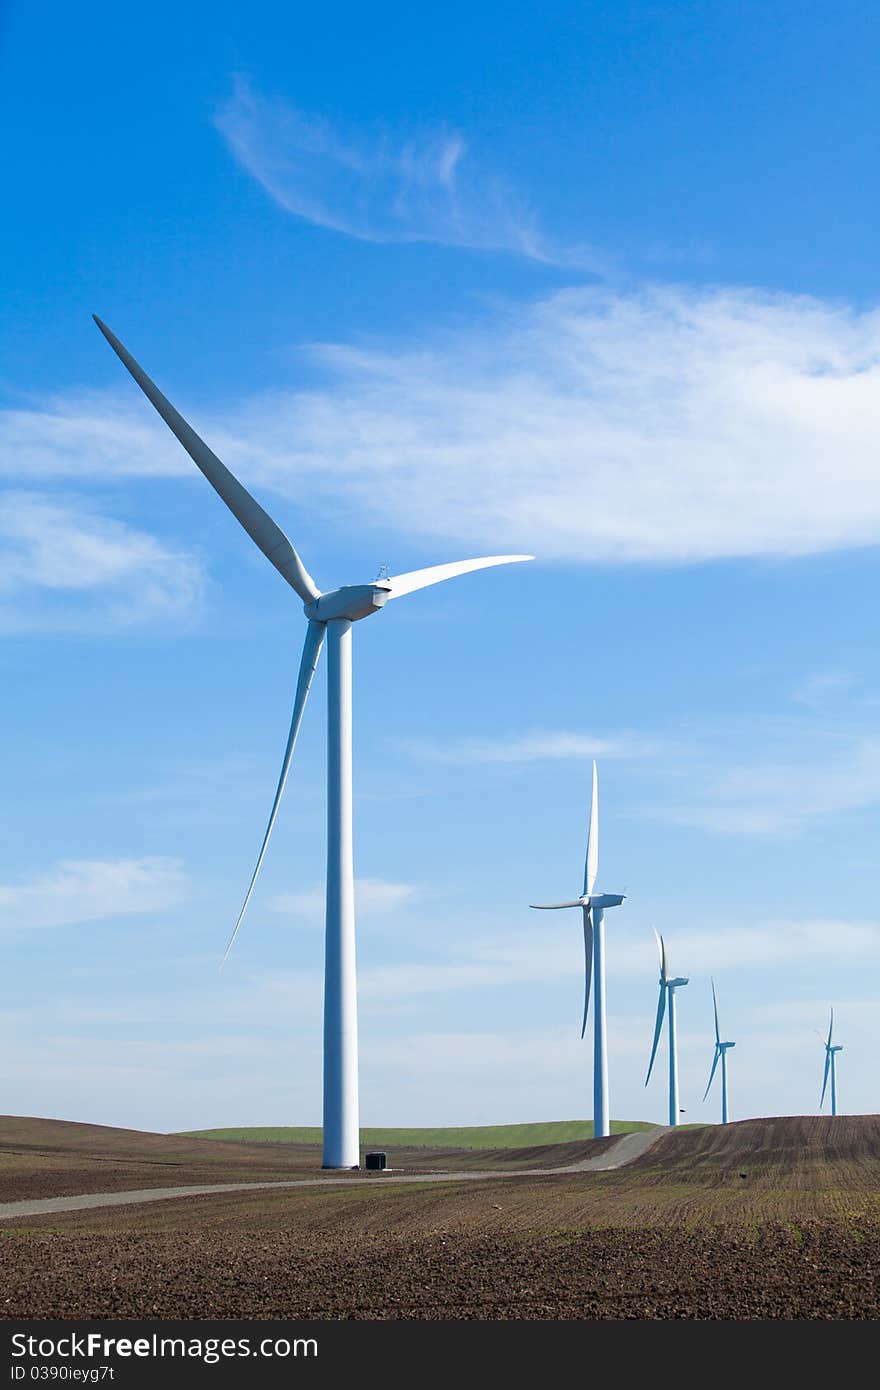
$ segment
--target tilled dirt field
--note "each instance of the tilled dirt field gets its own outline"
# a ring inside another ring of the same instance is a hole
[[[43,1119],[0,1117],[0,1202],[92,1192],[117,1191],[154,1187],[320,1176],[320,1149],[302,1144],[246,1144],[165,1135]],[[588,1140],[513,1150],[401,1149],[392,1154],[394,1166],[410,1173],[492,1168],[504,1170],[566,1166],[602,1152],[609,1142]]]
[[[405,1187],[351,1185],[213,1196],[29,1219],[0,1226],[0,1311],[5,1317],[426,1318],[876,1318],[880,1313],[880,1117],[756,1121],[665,1135],[644,1157],[615,1172],[492,1178],[458,1184],[433,1180]]]
[[[753,1233],[720,1228],[687,1232],[647,1229],[472,1238],[458,1233],[400,1240],[388,1235],[354,1242],[284,1230],[259,1237],[213,1231],[154,1235],[5,1238],[2,1243],[3,1315],[12,1318],[494,1319],[677,1318],[876,1318],[880,1312],[880,1226],[852,1231],[837,1224],[811,1222],[797,1228],[772,1222]]]

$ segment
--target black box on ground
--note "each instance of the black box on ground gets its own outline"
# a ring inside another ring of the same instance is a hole
[[[387,1164],[387,1157],[385,1152],[370,1152],[365,1155],[365,1167],[369,1170],[382,1170],[386,1168]]]

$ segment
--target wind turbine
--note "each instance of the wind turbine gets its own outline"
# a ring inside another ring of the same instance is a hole
[[[822,1091],[820,1101],[820,1109],[823,1105],[830,1073],[831,1087],[831,1116],[837,1116],[836,1071],[836,1054],[843,1050],[843,1045],[832,1045],[833,1019],[833,1006],[831,1010],[829,1030],[827,1039],[824,1043],[826,1056],[824,1070]]]
[[[388,601],[470,571],[534,558],[520,555],[485,557],[435,566],[322,593],[283,532],[173,407],[106,325],[95,315],[96,324],[146,396],[253,541],[301,599],[308,619],[289,733],[278,784],[255,869],[224,956],[225,961],[234,942],[260,870],[279,807],[313,675],[326,635],[328,650],[328,772],[326,918],[324,993],[323,1160],[324,1168],[358,1168],[359,1162],[358,1064],[352,818],[351,625],[379,611]]]
[[[605,940],[604,913],[607,908],[618,906],[624,901],[624,896],[617,894],[595,894],[594,889],[598,871],[598,788],[597,765],[594,759],[592,769],[592,790],[583,891],[579,899],[557,904],[529,904],[533,909],[548,910],[577,907],[582,908],[585,958],[585,995],[581,1038],[585,1033],[589,1006],[593,965],[595,959],[594,1058],[594,1137],[607,1137],[610,1133],[607,1062],[605,987]]]
[[[669,1124],[676,1127],[679,1122],[678,1077],[675,990],[688,984],[688,978],[669,976],[664,940],[655,930],[660,956],[659,1000],[651,1055],[645,1085],[647,1087],[655,1059],[668,997],[669,1089]]]
[[[715,1052],[707,1086],[703,1098],[704,1103],[712,1084],[719,1058],[721,1062],[722,1108],[722,1124],[728,1123],[727,1061],[726,1056],[728,1050],[736,1045],[734,1041],[722,1042],[720,1036],[716,993],[713,979],[711,979],[714,1011],[715,1035]]]

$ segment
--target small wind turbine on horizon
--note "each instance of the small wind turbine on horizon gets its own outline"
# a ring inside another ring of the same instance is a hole
[[[720,1036],[717,1001],[713,978],[711,979],[714,1013],[715,1037],[715,1050],[709,1078],[703,1099],[704,1104],[709,1093],[718,1063],[720,1058],[721,1066],[722,1106],[722,1124],[728,1124],[727,1056],[727,1051],[737,1045],[732,1041],[722,1042]]]
[[[669,977],[664,938],[655,931],[660,958],[659,1000],[651,1055],[645,1083],[647,1088],[655,1059],[668,999],[669,1088],[669,1124],[676,1127],[679,1123],[679,1105],[675,990],[688,984],[688,977]]]
[[[598,894],[594,892],[598,871],[598,786],[597,765],[594,759],[592,766],[592,792],[583,888],[583,894],[577,899],[555,904],[529,904],[533,909],[554,910],[577,907],[582,908],[585,958],[585,994],[581,1038],[585,1036],[591,991],[591,978],[595,961],[594,1049],[594,1137],[606,1137],[610,1134],[605,993],[605,939],[604,910],[623,904],[624,894]]]
[[[328,650],[327,865],[324,985],[323,1164],[324,1168],[358,1168],[359,1160],[358,1058],[352,812],[351,625],[381,610],[388,601],[471,571],[535,558],[523,555],[492,556],[444,564],[322,593],[284,533],[173,407],[106,325],[95,315],[95,322],[145,395],[253,541],[302,600],[307,621],[289,734],[278,784],[256,865],[223,960],[227,960],[256,883],[283,793],[309,690],[326,635]]]
[[[823,1105],[830,1074],[831,1088],[831,1116],[837,1116],[836,1067],[836,1054],[843,1050],[843,1045],[832,1045],[833,1021],[833,1006],[830,1012],[830,1022],[827,1041],[823,1040],[826,1055],[824,1069],[822,1090],[820,1100],[820,1110]]]

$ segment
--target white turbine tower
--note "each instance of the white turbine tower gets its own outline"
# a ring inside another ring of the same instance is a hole
[[[668,998],[669,1088],[669,1125],[677,1126],[679,1121],[678,1074],[675,990],[688,984],[688,978],[669,976],[665,947],[662,936],[655,933],[658,942],[660,958],[659,1000],[651,1055],[645,1085],[649,1082],[656,1054]]]
[[[530,904],[534,909],[547,910],[577,907],[582,908],[585,958],[585,995],[581,1038],[585,1034],[589,1005],[594,959],[595,965],[594,1050],[594,1137],[607,1137],[610,1133],[607,1061],[605,986],[605,942],[604,911],[608,908],[618,906],[624,901],[624,896],[617,894],[596,894],[594,890],[598,871],[598,793],[597,764],[593,761],[591,806],[583,889],[583,894],[575,900],[557,904]]]
[[[820,1109],[823,1104],[830,1074],[831,1086],[831,1116],[837,1116],[836,1067],[836,1054],[843,1050],[843,1045],[832,1045],[833,1019],[833,1006],[831,1010],[829,1030],[827,1039],[824,1044],[826,1054],[820,1103]]]
[[[279,807],[311,682],[326,634],[328,649],[328,790],[323,1089],[323,1165],[326,1169],[359,1167],[358,1062],[352,824],[351,624],[378,612],[388,601],[473,570],[534,558],[530,556],[487,557],[441,565],[326,592],[320,591],[285,534],[183,419],[108,328],[96,317],[96,323],[138,385],[253,541],[300,597],[308,620],[290,728],[277,788],[256,866],[223,960],[228,957],[255,885]]]
[[[722,1124],[728,1124],[727,1051],[736,1045],[733,1041],[722,1042],[720,1036],[717,1002],[714,983],[712,978],[712,989],[714,1013],[715,1035],[715,1050],[711,1069],[703,1100],[705,1102],[712,1084],[719,1058],[721,1062],[722,1108]]]

